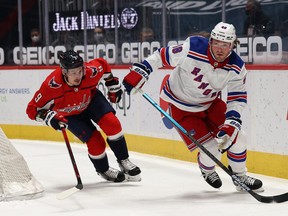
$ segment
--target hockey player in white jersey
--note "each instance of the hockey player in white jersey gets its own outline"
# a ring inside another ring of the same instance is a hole
[[[242,123],[241,114],[247,103],[247,94],[245,85],[245,81],[247,72],[243,61],[233,50],[238,42],[235,29],[233,25],[221,22],[216,25],[212,31],[209,39],[199,36],[192,36],[187,38],[184,43],[180,45],[160,48],[141,63],[134,63],[129,73],[124,77],[123,84],[129,94],[141,88],[148,79],[150,74],[159,68],[166,66],[170,66],[175,67],[161,92],[161,98],[168,102],[170,115],[183,127],[194,136],[195,139],[220,160],[222,155],[221,153],[227,152],[229,167],[250,189],[257,191],[263,191],[261,180],[252,177],[247,175],[246,163],[247,149],[246,144],[240,132]],[[198,157],[198,163],[202,174],[206,182],[216,189],[222,187],[222,182],[219,176],[215,170],[215,162],[210,159],[205,153],[199,150]],[[190,151],[193,151],[197,146],[179,130],[177,130]],[[227,99],[226,104],[219,96],[222,90],[227,87]],[[234,183],[237,190],[241,190],[240,186]]]

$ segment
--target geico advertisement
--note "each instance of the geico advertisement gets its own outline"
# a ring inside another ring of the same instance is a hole
[[[247,82],[248,100],[248,105],[243,114],[243,129],[247,135],[248,149],[258,151],[280,154],[287,154],[288,150],[288,140],[287,136],[288,126],[288,99],[288,84],[287,86],[288,75],[288,71],[271,71],[267,70],[261,71],[254,70],[248,72]],[[33,125],[42,125],[29,119],[26,114],[26,106],[51,70],[0,70],[0,124]],[[176,140],[181,140],[178,134],[169,121],[139,93],[130,95],[125,92],[119,104],[113,105],[122,124],[124,133]],[[161,69],[151,74],[148,82],[143,86],[143,90],[157,103],[165,110],[167,110],[167,103],[159,98],[160,91],[163,84],[170,74],[171,70]],[[129,70],[115,70],[112,72],[122,80]],[[107,96],[107,90],[103,83],[99,83],[99,89]]]
[[[121,63],[126,64],[143,61],[146,58],[159,48],[161,43],[158,41],[154,41],[150,42],[133,42],[129,43],[127,42],[123,43],[118,47],[114,44],[101,44],[97,45],[93,44],[88,44],[87,46],[81,45],[77,45],[72,48],[84,58],[85,49],[86,51],[87,62],[88,61],[98,57],[106,59],[108,63],[112,64]],[[262,63],[281,63],[287,61],[287,59],[283,59],[282,46],[282,39],[278,36],[272,36],[267,38],[263,37],[239,38],[240,44],[238,44],[235,50],[242,58],[245,62]],[[4,49],[0,47],[0,65],[4,65],[5,60],[11,64],[21,65],[21,60],[23,65],[47,65],[60,64],[56,54],[60,51],[66,51],[65,46],[48,46],[48,52],[46,47],[23,47],[21,54],[20,47],[16,47],[10,51],[4,52]],[[181,44],[184,41],[169,41],[168,46]]]

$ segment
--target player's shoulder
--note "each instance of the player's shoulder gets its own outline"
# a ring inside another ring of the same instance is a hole
[[[231,56],[230,54],[229,60],[227,65],[229,65],[229,68],[235,72],[237,74],[241,76],[245,76],[246,72],[245,65],[245,63],[238,54],[234,51],[232,51]]]
[[[111,70],[111,69],[109,65],[105,59],[101,58],[97,58],[95,59],[94,59],[90,61],[85,63],[86,71],[88,73],[92,73],[96,71],[99,72],[103,72],[103,73],[112,71]]]
[[[201,36],[190,36],[189,39],[190,46],[190,50],[193,51],[203,54],[207,54],[208,45],[209,43],[209,39],[205,37]]]
[[[241,68],[245,65],[245,64],[241,57],[233,50],[231,53],[229,60],[229,61],[228,63],[232,65],[236,65]]]
[[[96,58],[90,61],[85,63],[85,66],[96,66],[96,67],[100,65],[105,65],[106,66],[108,64],[106,60],[102,58]]]
[[[54,90],[58,89],[62,87],[65,81],[64,82],[61,69],[60,67],[56,69],[48,75],[43,83],[44,86],[52,90]]]

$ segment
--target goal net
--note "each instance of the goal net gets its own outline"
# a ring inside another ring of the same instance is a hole
[[[44,189],[42,185],[37,181],[31,173],[26,162],[23,157],[16,149],[8,139],[0,126],[0,201],[21,200],[32,199],[40,197],[43,195]]]

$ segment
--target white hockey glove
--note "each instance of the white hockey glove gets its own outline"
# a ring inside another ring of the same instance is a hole
[[[38,113],[36,117],[36,121],[44,122],[46,125],[51,127],[58,131],[60,131],[62,127],[67,128],[68,128],[68,124],[67,126],[68,121],[63,115],[59,115],[57,112],[43,109],[43,110],[38,111]]]
[[[223,153],[227,151],[236,141],[238,133],[241,129],[241,123],[242,123],[240,119],[231,117],[233,118],[228,118],[224,123],[224,124],[220,129],[216,136],[216,139],[218,143],[218,148],[221,153]]]
[[[134,63],[131,68],[129,73],[124,77],[123,82],[122,82],[127,91],[128,94],[130,95],[131,92],[137,92],[137,90],[141,89],[144,84],[148,81],[149,77],[149,75],[151,72],[144,64],[138,63]]]

